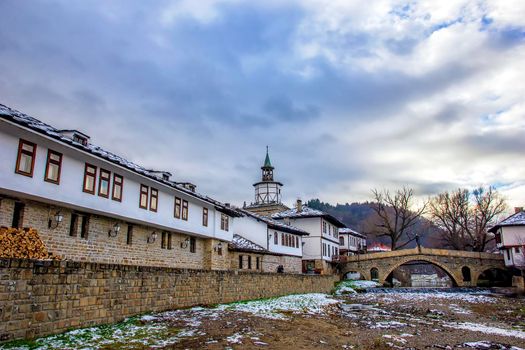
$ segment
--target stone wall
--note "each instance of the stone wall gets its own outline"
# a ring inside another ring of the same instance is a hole
[[[302,261],[301,257],[297,257],[281,255],[265,254],[246,252],[234,251],[230,251],[230,269],[239,270],[239,257],[242,257],[243,263],[243,270],[248,270],[264,272],[276,272],[279,265],[283,265],[285,273],[302,273]],[[258,270],[256,263],[258,257],[260,264]],[[251,256],[251,268],[250,270],[248,260]]]
[[[70,230],[73,210],[33,201],[24,201],[25,205],[22,226],[36,229],[49,251],[69,260],[108,263],[161,266],[166,267],[204,269],[228,269],[230,262],[225,242],[222,243],[222,255],[215,249],[220,241],[196,237],[195,252],[190,251],[189,244],[181,245],[189,236],[175,232],[171,232],[171,249],[162,248],[162,231],[151,227],[133,224],[133,229],[131,243],[127,239],[128,223],[99,215],[89,215],[89,227],[87,237],[81,237],[81,218],[77,224],[77,232],[75,236],[70,236]],[[14,206],[14,200],[3,197],[0,201],[0,226],[11,226]],[[63,217],[63,221],[55,228],[51,229],[47,226],[49,219],[59,210]],[[118,221],[120,225],[120,233],[115,237],[110,237],[108,233]],[[148,244],[147,239],[153,231],[157,232],[158,236],[155,242]]]
[[[155,312],[190,306],[232,302],[242,300],[279,296],[294,293],[321,292],[326,293],[330,291],[338,278],[334,276],[315,276],[292,274],[255,273],[243,271],[217,271],[103,264],[67,261],[40,261],[9,259],[0,259],[0,341],[28,338],[63,332],[71,328],[92,326],[99,324],[118,322],[129,316],[150,312]]]

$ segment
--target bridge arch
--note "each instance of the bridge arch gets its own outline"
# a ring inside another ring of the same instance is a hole
[[[448,276],[452,282],[454,286],[458,286],[463,285],[463,279],[461,278],[444,264],[434,259],[432,259],[426,256],[414,256],[409,256],[396,263],[392,265],[388,268],[384,269],[382,273],[380,271],[379,282],[383,284],[391,273],[398,268],[403,265],[411,262],[422,261],[429,263],[442,269]]]

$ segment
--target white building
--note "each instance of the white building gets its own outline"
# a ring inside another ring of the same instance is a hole
[[[498,248],[502,251],[505,261],[505,265],[510,267],[525,268],[525,211],[521,208],[515,208],[515,213],[500,222],[488,231],[495,234],[496,243]]]
[[[240,215],[228,206],[195,192],[195,186],[187,183],[182,184],[172,181],[168,172],[149,170],[105,150],[92,143],[89,136],[75,130],[59,130],[36,119],[0,104],[0,225],[22,227],[30,226],[38,229],[41,236],[54,252],[67,258],[103,262],[149,264],[186,267],[185,262],[191,261],[191,266],[200,268],[214,265],[198,262],[196,256],[202,260],[206,254],[211,262],[217,254],[222,255],[222,249],[217,249],[221,241],[230,242],[235,228],[234,217]],[[178,246],[187,247],[185,252],[177,252]],[[195,253],[186,259],[187,251]],[[117,236],[121,227],[127,228]]]
[[[366,236],[352,229],[348,228],[339,228],[339,245],[340,255],[354,255],[358,253],[366,250],[367,244],[366,240]]]
[[[309,235],[303,237],[304,244],[303,249],[303,272],[315,271],[321,273],[333,273],[333,267],[332,261],[339,255],[339,229],[346,226],[336,218],[322,211],[310,208],[298,200],[295,208],[273,214],[271,218],[281,221],[299,228],[309,233]]]

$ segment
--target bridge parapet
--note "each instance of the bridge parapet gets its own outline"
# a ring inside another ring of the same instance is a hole
[[[427,255],[449,257],[458,257],[491,260],[491,259],[498,260],[503,260],[503,256],[500,254],[481,252],[464,251],[452,250],[438,249],[419,247],[421,248],[415,248],[383,252],[371,253],[349,256],[341,256],[339,261],[344,262],[350,262],[398,257],[416,255]]]

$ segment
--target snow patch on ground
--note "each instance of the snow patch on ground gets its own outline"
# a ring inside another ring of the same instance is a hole
[[[373,281],[359,280],[344,280],[339,283],[336,287],[334,294],[336,295],[353,294],[359,291],[380,286],[378,282]]]
[[[290,295],[276,298],[252,301],[220,305],[216,310],[230,310],[250,313],[256,316],[273,319],[288,319],[283,313],[298,313],[314,315],[323,314],[327,306],[334,304],[340,303],[340,301],[333,299],[329,296],[324,294],[312,293],[313,294]]]
[[[488,334],[490,334],[508,337],[513,337],[523,339],[525,339],[525,332],[517,330],[507,329],[486,325],[467,322],[462,323],[444,323],[443,326],[451,328],[456,328]]]
[[[389,304],[401,301],[425,302],[431,299],[435,299],[451,301],[461,301],[469,303],[493,303],[497,302],[497,299],[493,297],[482,295],[459,293],[451,293],[441,292],[423,293],[407,292],[405,293],[396,293],[395,295],[390,293],[368,293],[359,295],[359,299],[378,301]]]

